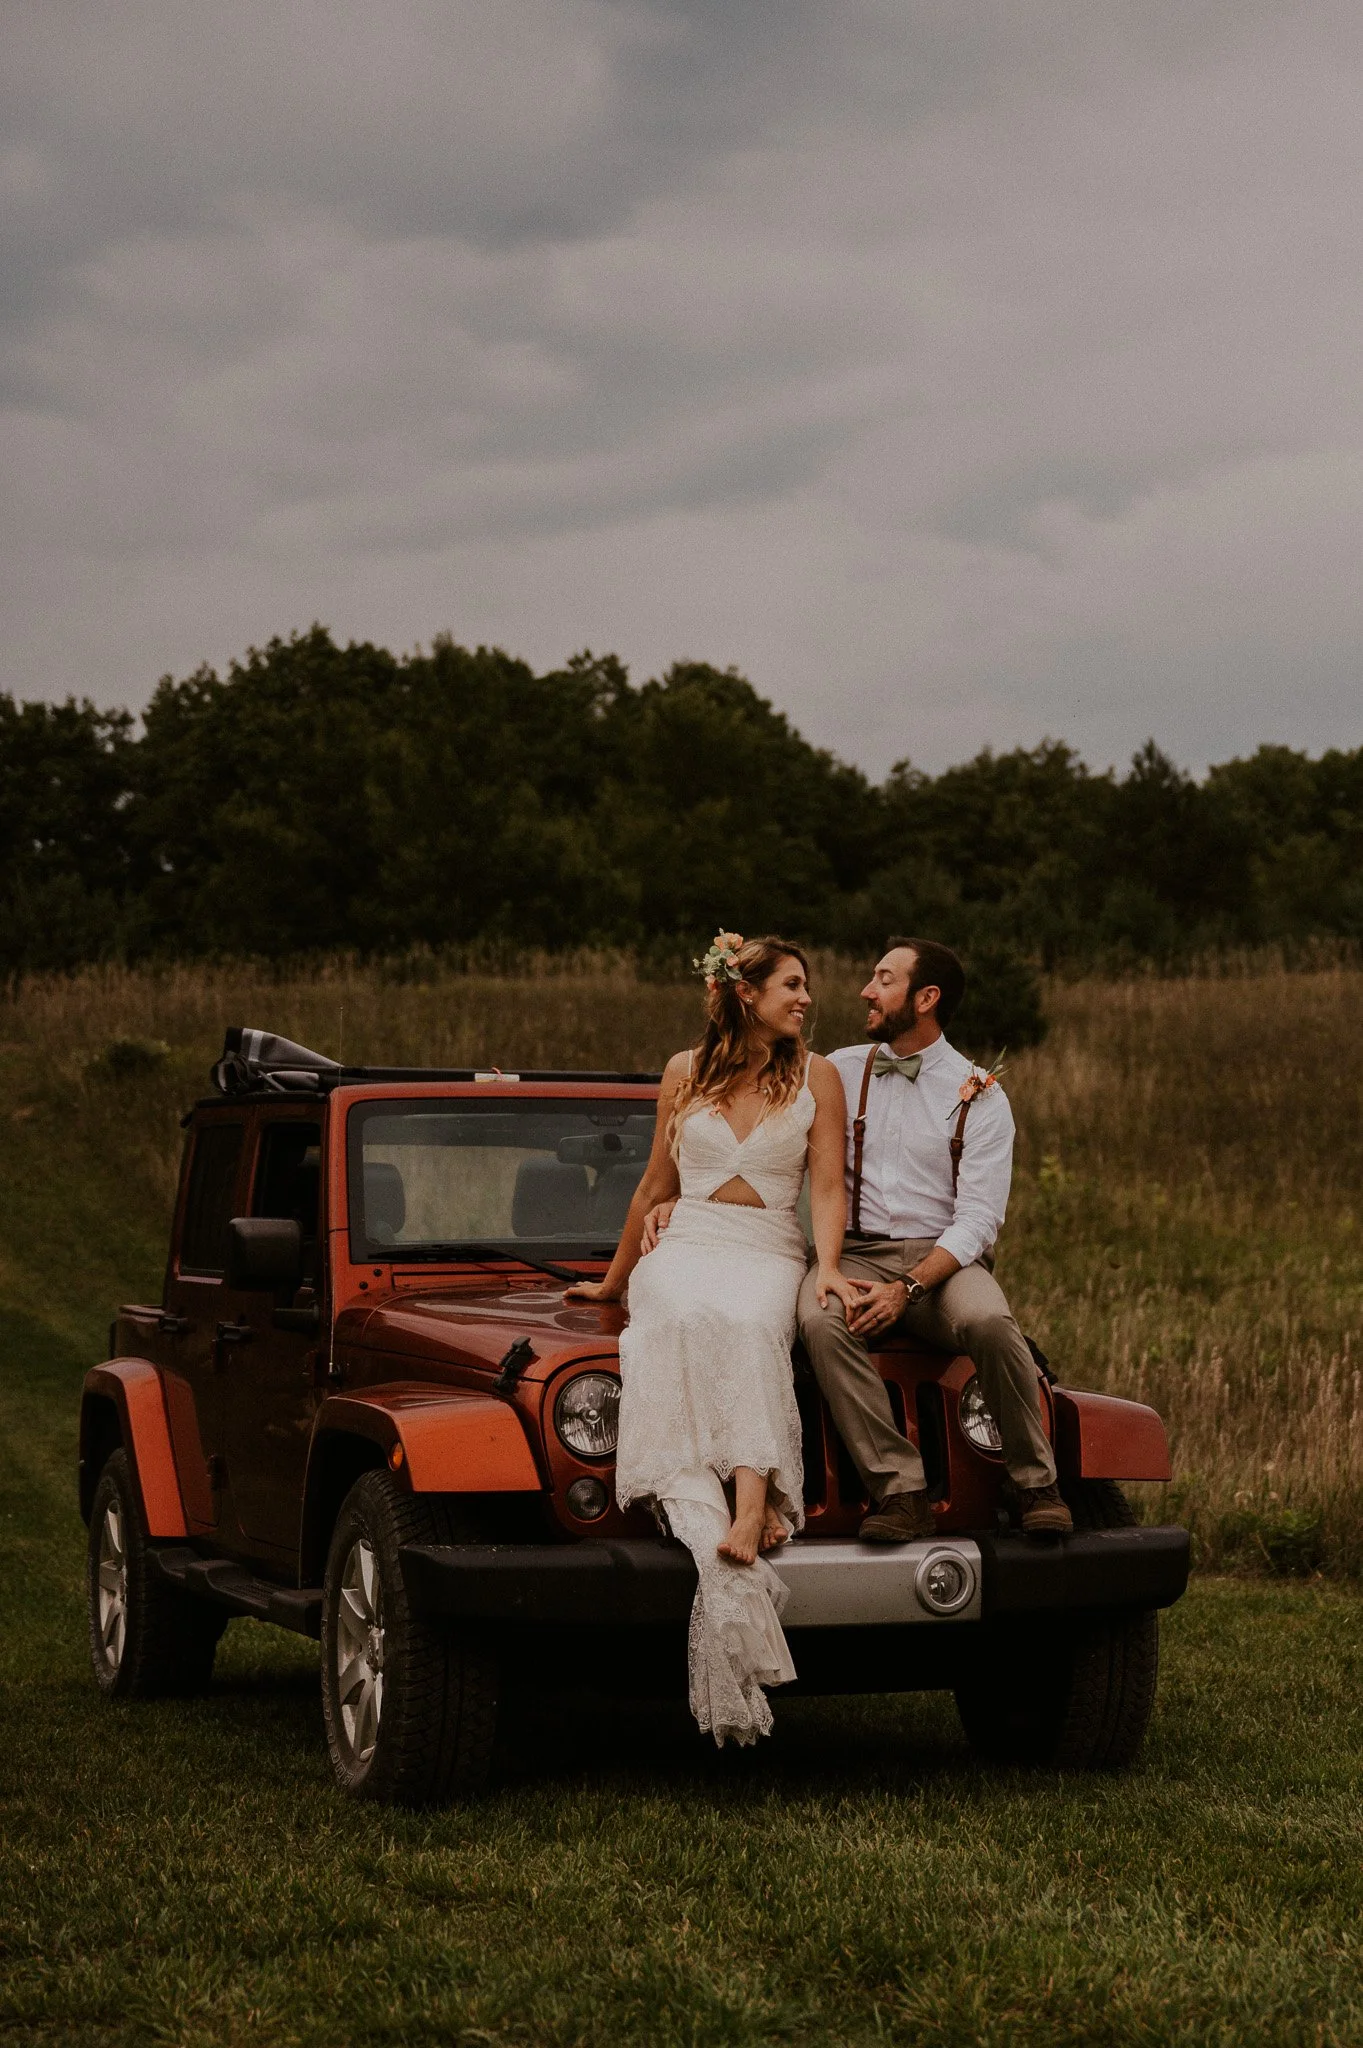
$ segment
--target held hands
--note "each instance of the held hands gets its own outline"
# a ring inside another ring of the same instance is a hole
[[[842,1301],[850,1329],[856,1327],[852,1318],[858,1312],[865,1290],[865,1284],[849,1278],[837,1268],[820,1265],[816,1275],[817,1298],[821,1308],[826,1308],[831,1297]]]
[[[882,1333],[893,1325],[904,1312],[907,1305],[907,1290],[902,1281],[894,1280],[886,1282],[855,1283],[857,1299],[854,1304],[846,1304],[848,1329],[856,1335],[865,1337]]]

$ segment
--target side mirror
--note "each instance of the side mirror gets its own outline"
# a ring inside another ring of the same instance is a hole
[[[230,1289],[261,1292],[296,1288],[302,1279],[302,1241],[299,1223],[293,1219],[236,1217],[229,1222],[225,1281]]]

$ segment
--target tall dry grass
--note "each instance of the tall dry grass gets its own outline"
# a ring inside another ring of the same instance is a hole
[[[1357,1059],[1363,972],[1343,964],[1298,974],[1267,964],[1235,975],[1053,985],[1047,1044],[1010,1062],[1007,1083],[1020,1126],[1015,1191],[999,1269],[1021,1318],[1066,1380],[1151,1401],[1170,1423],[1177,1479],[1144,1507],[1190,1521],[1201,1560],[1301,1569],[1363,1570],[1363,1202],[1363,1084]],[[228,1021],[270,1027],[355,1063],[654,1068],[695,1033],[696,987],[637,979],[628,960],[527,961],[517,975],[448,971],[431,962],[389,971],[335,962],[301,974],[231,966],[144,972],[109,969],[29,983],[0,1002],[0,1295],[19,1308],[87,1329],[116,1297],[156,1288],[179,1146],[176,1112],[200,1092]],[[825,1048],[859,1037],[858,969],[822,959],[815,1042]],[[122,1040],[146,1048],[145,1057],[107,1057]]]
[[[1192,1524],[1203,1559],[1256,1559],[1282,1568],[1363,1567],[1363,1079],[1358,1060],[1363,973],[1343,967],[1297,975],[1272,967],[1247,976],[1060,986],[1049,992],[1053,1029],[1046,1046],[1017,1060],[1011,1083],[1020,1126],[1017,1189],[1003,1269],[1018,1306],[1066,1374],[1080,1383],[1149,1400],[1170,1420],[1177,1477],[1158,1513],[1172,1509]]]

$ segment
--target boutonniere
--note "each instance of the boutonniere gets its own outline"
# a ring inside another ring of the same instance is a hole
[[[980,1095],[998,1086],[1000,1074],[1005,1070],[1006,1047],[991,1066],[984,1070],[974,1065],[958,1090],[958,1099],[962,1104],[969,1105]],[[948,1112],[948,1120],[956,1113]]]

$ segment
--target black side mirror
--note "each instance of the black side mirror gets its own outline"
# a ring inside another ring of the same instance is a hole
[[[226,1272],[227,1286],[242,1291],[270,1291],[296,1288],[302,1280],[302,1239],[299,1223],[293,1219],[237,1217],[229,1221]]]

